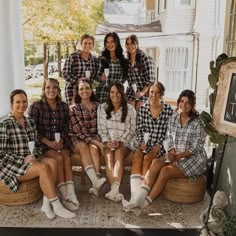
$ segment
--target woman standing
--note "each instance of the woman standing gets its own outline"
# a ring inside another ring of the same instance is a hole
[[[62,195],[63,199],[63,203],[67,208],[71,210],[75,210],[79,209],[79,203],[75,194],[71,162],[71,157],[69,149],[68,141],[69,121],[69,112],[67,104],[61,100],[61,91],[59,85],[59,83],[56,79],[50,78],[44,82],[42,90],[41,100],[35,102],[30,106],[29,113],[29,117],[33,119],[36,123],[37,129],[43,152],[46,156],[55,160],[56,160],[57,164],[58,173],[57,178],[57,185]],[[56,135],[60,135],[59,140],[56,140]]]
[[[168,121],[173,113],[171,106],[163,102],[163,98],[165,90],[165,88],[161,82],[156,83],[152,83],[149,87],[148,93],[149,95],[149,101],[140,107],[137,117],[137,140],[139,144],[139,148],[135,152],[133,157],[131,173],[130,181],[131,191],[131,198],[129,204],[132,204],[134,197],[144,180],[144,177],[149,169],[151,164],[154,159],[157,159],[162,156],[165,152],[163,145],[163,141],[166,135]],[[123,202],[124,206],[128,203],[124,200]]]
[[[83,167],[88,176],[92,183],[92,187],[89,191],[92,195],[98,196],[98,192],[102,185],[105,183],[106,179],[104,178],[100,178],[101,175],[100,170],[100,156],[104,154],[103,144],[100,139],[97,129],[97,112],[98,104],[94,93],[92,89],[92,85],[88,79],[84,78],[78,80],[78,91],[76,96],[74,100],[75,104],[70,107],[70,128],[69,135],[71,139],[74,153],[80,154],[82,162]]]
[[[119,81],[123,83],[126,79],[128,67],[128,61],[124,58],[123,51],[123,50],[120,43],[120,39],[117,33],[113,32],[111,32],[106,35],[104,39],[104,50],[103,50],[100,58],[99,59],[99,66],[97,75],[98,77],[99,83],[96,89],[96,96],[100,104],[106,102],[108,95],[108,89],[110,84],[115,81]]]
[[[133,107],[127,103],[124,92],[124,87],[120,82],[116,81],[110,85],[109,90],[109,96],[107,102],[100,105],[98,109],[98,132],[101,137],[105,147],[106,175],[111,188],[110,192],[105,195],[106,198],[113,201],[120,201],[123,199],[123,195],[119,193],[119,188],[123,175],[124,158],[131,152],[130,144],[134,138],[136,126],[136,113]]]
[[[56,215],[65,218],[72,218],[77,216],[63,207],[57,196],[55,186],[57,171],[55,161],[41,154],[41,149],[38,141],[36,127],[34,121],[24,116],[24,112],[26,111],[28,104],[27,95],[24,90],[18,89],[10,93],[10,99],[12,112],[4,121],[0,123],[0,180],[4,182],[13,192],[17,191],[20,183],[28,181],[38,177],[39,181],[40,187],[44,195],[43,200],[43,204],[41,211],[45,212],[49,219],[53,219]],[[35,147],[29,148],[29,142],[35,143]]]
[[[146,175],[144,184],[139,190],[131,207],[144,207],[148,205],[161,194],[168,180],[172,178],[180,178],[196,176],[203,174],[206,170],[206,166],[207,156],[204,148],[205,134],[203,125],[195,108],[196,100],[195,94],[190,90],[184,90],[179,96],[177,103],[177,112],[169,119],[167,134],[167,141],[169,141],[168,159],[175,164],[169,164],[165,162],[165,159],[154,159],[149,170]]]
[[[128,73],[127,77],[129,86],[128,86],[126,94],[129,103],[134,106],[137,111],[143,103],[147,101],[148,97],[147,93],[149,84],[155,80],[155,76],[154,63],[153,59],[147,54],[139,48],[139,44],[137,36],[133,34],[127,37],[125,43],[129,61],[129,66]]]
[[[70,55],[65,62],[63,69],[63,77],[66,81],[65,86],[65,94],[66,102],[71,105],[73,97],[77,94],[77,87],[76,89],[77,81],[78,79],[86,76],[93,80],[96,78],[97,66],[97,61],[96,57],[91,54],[92,49],[93,51],[94,45],[94,37],[88,34],[83,34],[80,40],[81,46],[81,50],[78,50]]]

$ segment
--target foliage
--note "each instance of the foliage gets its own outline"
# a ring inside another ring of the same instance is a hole
[[[232,216],[234,217],[228,217],[227,220],[225,220],[223,228],[225,236],[235,236],[236,234],[236,216]]]
[[[229,58],[226,54],[222,54],[217,57],[216,62],[212,61],[210,62],[210,66],[211,74],[209,74],[208,79],[211,89],[212,87],[213,92],[209,95],[210,105],[210,115],[208,112],[204,111],[200,114],[200,118],[201,118],[205,125],[205,131],[210,137],[210,141],[217,144],[223,144],[225,140],[225,136],[217,131],[214,126],[212,116],[214,108],[216,98],[218,82],[220,69],[222,64]]]

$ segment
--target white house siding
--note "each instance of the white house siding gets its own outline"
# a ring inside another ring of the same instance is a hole
[[[170,33],[176,32],[174,33],[185,32],[191,32],[193,26],[195,13],[195,9],[188,10],[184,9],[171,9],[167,11],[167,20],[165,30]]]
[[[12,90],[16,88],[24,88],[24,63],[23,44],[22,21],[20,13],[20,0],[10,0],[6,1],[0,1],[0,50],[1,54],[0,61],[1,80],[0,89],[0,99],[1,103],[0,112],[0,119],[4,116],[9,112],[10,108],[9,99],[9,95]]]

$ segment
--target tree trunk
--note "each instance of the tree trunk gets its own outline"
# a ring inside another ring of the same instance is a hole
[[[47,80],[48,78],[48,72],[49,56],[49,50],[50,46],[48,42],[46,42],[43,44],[44,58],[44,80]]]
[[[58,40],[57,45],[57,49],[58,63],[58,74],[60,78],[62,75],[61,60],[61,44]]]

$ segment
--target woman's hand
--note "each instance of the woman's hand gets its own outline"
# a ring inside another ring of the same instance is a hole
[[[24,159],[24,163],[26,164],[30,163],[38,161],[37,160],[34,155],[27,155]]]
[[[160,146],[161,145],[157,144],[152,147],[152,151],[156,154],[160,153]]]
[[[57,151],[61,150],[63,147],[63,145],[60,141],[59,143],[55,141],[48,141],[46,144],[47,146]]]
[[[148,146],[144,143],[143,142],[140,146],[141,151],[145,151],[147,147]]]
[[[144,94],[141,92],[137,92],[135,95],[136,100],[137,99],[141,98]]]

